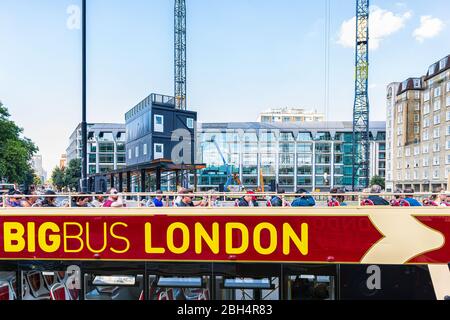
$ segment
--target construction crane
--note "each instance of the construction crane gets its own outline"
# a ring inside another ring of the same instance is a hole
[[[186,80],[187,76],[186,71],[187,62],[186,47],[186,7],[185,0],[175,0],[175,15],[174,13],[175,20],[174,24],[175,32],[174,64],[175,66],[175,91],[174,95],[176,108],[182,110],[186,110],[187,106],[186,97]]]
[[[227,180],[225,185],[224,186],[224,190],[227,191],[231,191],[231,187],[234,183],[238,186],[238,190],[232,190],[235,191],[240,191],[244,190],[244,188],[237,174],[233,174],[231,166],[228,163],[223,153],[220,148],[219,144],[217,143],[216,138],[214,135],[210,140],[206,141],[214,144],[223,162],[226,169]]]
[[[352,186],[353,190],[360,188],[367,188],[369,184],[369,110],[368,84],[369,54],[369,0],[356,0],[356,69],[355,94],[353,117],[353,157]]]

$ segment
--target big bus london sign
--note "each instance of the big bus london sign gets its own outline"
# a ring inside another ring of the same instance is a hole
[[[38,209],[0,210],[0,260],[82,260],[137,261],[248,262],[315,263],[384,264],[442,264],[450,262],[450,212],[444,208],[425,209],[397,208],[349,208],[279,209],[252,208],[150,209],[81,209],[72,208],[58,209]]]

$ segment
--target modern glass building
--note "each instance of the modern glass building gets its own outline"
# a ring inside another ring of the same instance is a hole
[[[88,170],[89,174],[93,174],[104,173],[122,168],[126,166],[126,132],[124,124],[105,124],[97,123],[95,124],[88,124]],[[70,138],[69,146],[67,149],[67,163],[74,159],[81,158],[82,150],[81,124],[77,126]]]
[[[267,191],[269,186],[277,185],[289,192],[302,188],[312,191],[326,191],[333,187],[345,187],[350,190],[352,183],[352,122],[314,122],[301,124],[233,123],[205,123],[198,126],[198,138],[197,155],[198,161],[207,165],[206,169],[201,172],[198,183],[200,191],[217,188],[227,180],[226,167],[216,146],[212,141],[216,141],[233,173],[237,173],[245,187],[255,189],[262,184],[262,178]],[[377,175],[384,177],[386,165],[386,129],[385,122],[372,122],[370,127],[371,149],[371,156],[370,171],[371,177]]]

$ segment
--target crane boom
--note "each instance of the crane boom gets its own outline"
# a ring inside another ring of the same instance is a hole
[[[353,159],[352,182],[353,189],[362,187],[364,188],[368,187],[369,183],[369,109],[368,84],[369,62],[369,0],[356,0],[356,52],[355,67],[356,71],[355,90],[355,96],[353,116]]]

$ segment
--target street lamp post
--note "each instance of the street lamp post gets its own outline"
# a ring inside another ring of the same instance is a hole
[[[87,179],[87,122],[86,108],[87,106],[87,91],[86,80],[87,76],[86,61],[86,0],[82,0],[82,125],[82,170],[81,191],[86,194],[88,192]]]

